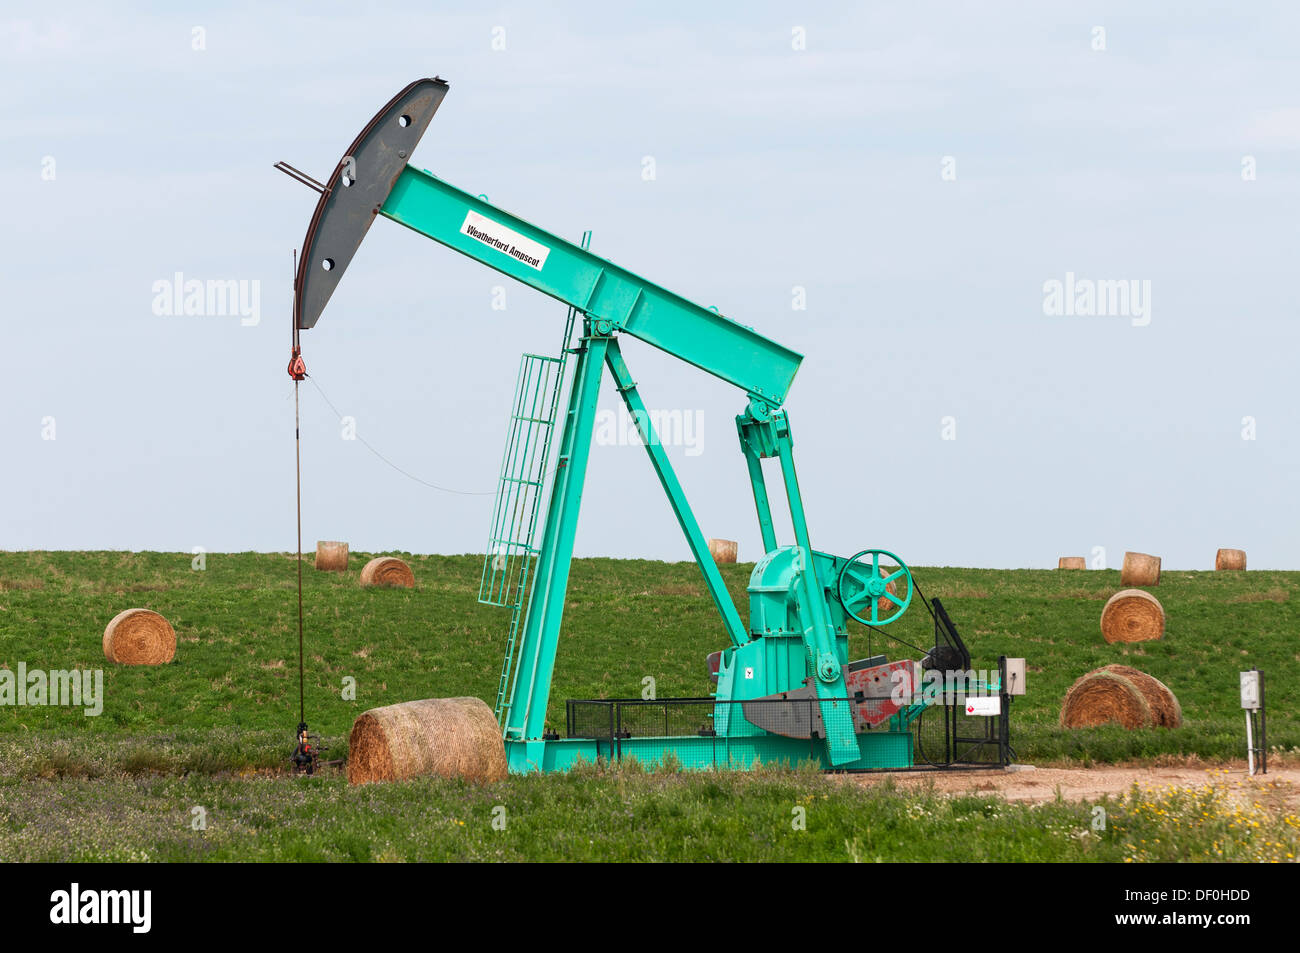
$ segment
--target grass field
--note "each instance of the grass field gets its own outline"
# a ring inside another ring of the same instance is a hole
[[[0,707],[0,858],[542,858],[557,857],[956,859],[944,844],[958,828],[966,832],[964,859],[1146,859],[1121,837],[1092,836],[1083,805],[1016,806],[990,799],[870,792],[797,770],[742,777],[645,775],[631,768],[567,778],[516,778],[487,790],[431,780],[352,790],[337,776],[298,780],[283,774],[298,715],[293,557],[276,554],[208,554],[206,571],[193,571],[188,553],[0,553],[0,666],[52,669],[104,668],[104,710],[98,718],[58,707]],[[1163,642],[1107,646],[1097,621],[1105,599],[1119,587],[1118,573],[920,568],[915,575],[928,596],[941,597],[972,651],[975,668],[992,667],[1001,653],[1029,659],[1029,693],[1015,705],[1011,736],[1020,761],[1081,764],[1193,756],[1210,762],[1243,757],[1236,673],[1256,665],[1268,675],[1269,743],[1284,757],[1300,749],[1300,735],[1291,718],[1300,668],[1295,599],[1300,573],[1167,572],[1156,591],[1170,619]],[[413,565],[419,583],[415,591],[362,590],[355,576],[306,572],[308,719],[341,757],[351,720],[366,708],[414,698],[465,694],[494,699],[507,621],[506,612],[476,603],[481,558],[401,555]],[[562,731],[566,698],[639,696],[644,676],[654,676],[659,697],[708,694],[704,657],[726,640],[693,564],[598,559],[575,562],[551,705],[551,723]],[[1133,665],[1163,680],[1180,697],[1187,724],[1174,731],[1064,730],[1057,725],[1060,699],[1076,676],[1114,660]],[[177,660],[160,668],[120,668],[104,663],[100,637],[109,618],[131,605],[155,609],[170,618],[178,633]],[[1285,811],[1266,824],[1274,840],[1232,839],[1209,820],[1235,811],[1169,804],[1163,818],[1144,820],[1137,795],[1114,809],[1138,826],[1201,813],[1206,823],[1180,845],[1191,855],[1284,858],[1296,845]],[[929,645],[929,620],[918,605],[887,631],[916,646]],[[882,651],[899,658],[919,654],[859,628],[852,636],[854,658]],[[749,565],[721,567],[743,616]],[[487,822],[497,804],[512,818],[506,839]],[[808,797],[808,830],[791,830],[791,810]],[[190,810],[199,805],[212,814],[208,831],[191,831]],[[356,681],[356,701],[342,699],[345,678]],[[357,571],[369,554],[352,555]]]
[[[1095,831],[1093,806],[1061,801],[1020,805],[985,796],[898,792],[888,784],[872,789],[798,769],[754,773],[646,774],[624,767],[612,770],[585,769],[574,776],[515,777],[489,787],[430,779],[350,788],[339,776],[308,778],[143,775],[0,784],[0,857],[6,860],[147,860],[398,861],[463,860],[696,861],[1067,861],[1071,862],[1212,861],[1293,861],[1300,853],[1300,818],[1267,791],[1255,804],[1236,804],[1226,786],[1198,791],[1140,791],[1099,801],[1107,812],[1105,831]],[[195,830],[196,808],[202,810],[207,829]]]

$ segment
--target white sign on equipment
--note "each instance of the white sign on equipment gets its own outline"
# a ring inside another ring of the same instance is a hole
[[[965,703],[965,713],[969,716],[995,716],[1001,714],[1001,700],[999,694],[990,696],[967,696]]]

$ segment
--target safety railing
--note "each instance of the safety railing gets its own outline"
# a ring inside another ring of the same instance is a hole
[[[765,699],[720,701],[714,698],[673,698],[665,699],[587,699],[566,701],[566,736],[596,740],[601,756],[620,761],[630,739],[700,739],[689,743],[696,764],[722,764],[728,760],[727,739],[750,738],[767,733],[795,740],[797,745],[807,738],[807,758],[818,761],[825,748],[820,712],[821,699]],[[999,714],[987,716],[972,715],[965,712],[972,694],[942,694],[904,727],[911,732],[914,764],[933,767],[977,766],[1003,766],[1011,762],[1012,750],[1009,743],[1009,697],[999,694]],[[853,705],[854,698],[835,700]],[[881,767],[896,770],[897,763]],[[767,731],[755,728],[761,723]]]

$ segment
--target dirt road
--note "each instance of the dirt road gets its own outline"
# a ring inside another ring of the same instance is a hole
[[[878,784],[888,777],[901,789],[932,787],[938,793],[991,793],[1016,802],[1038,802],[1056,799],[1057,791],[1066,800],[1093,800],[1104,794],[1124,794],[1136,783],[1146,788],[1185,787],[1225,784],[1233,794],[1244,798],[1267,792],[1273,798],[1282,798],[1291,809],[1300,809],[1300,767],[1271,767],[1268,774],[1249,777],[1244,766],[1224,766],[1145,767],[1139,766],[1079,768],[1038,768],[1031,770],[967,770],[899,772],[842,776],[847,783]]]

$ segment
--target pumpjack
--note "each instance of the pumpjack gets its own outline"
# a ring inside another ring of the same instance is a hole
[[[803,356],[713,309],[702,307],[591,252],[588,235],[574,244],[408,163],[450,88],[438,77],[411,82],[373,117],[322,184],[286,165],[276,166],[320,191],[294,279],[295,358],[298,330],[313,329],[375,219],[387,218],[562,302],[569,309],[560,355],[523,355],[478,599],[512,610],[495,708],[511,772],[566,770],[581,760],[632,756],[651,764],[672,758],[685,767],[736,767],[813,759],[828,769],[908,768],[915,758],[912,727],[928,704],[920,690],[923,671],[938,659],[935,649],[919,660],[849,659],[848,621],[883,627],[903,616],[917,591],[910,569],[893,552],[869,548],[845,558],[814,550],[799,489],[790,419],[783,405]],[[598,388],[607,371],[628,410],[719,614],[727,645],[709,660],[717,690],[707,699],[679,699],[677,726],[667,725],[671,703],[660,703],[666,728],[648,732],[611,701],[569,702],[569,736],[549,730],[546,720],[581,499],[596,419]],[[654,427],[618,342],[627,334],[738,388],[746,397],[735,424],[752,489],[764,551],[749,577],[749,621],[743,623]],[[778,461],[794,539],[778,543],[762,460]],[[950,625],[945,662],[969,665],[969,655]]]

